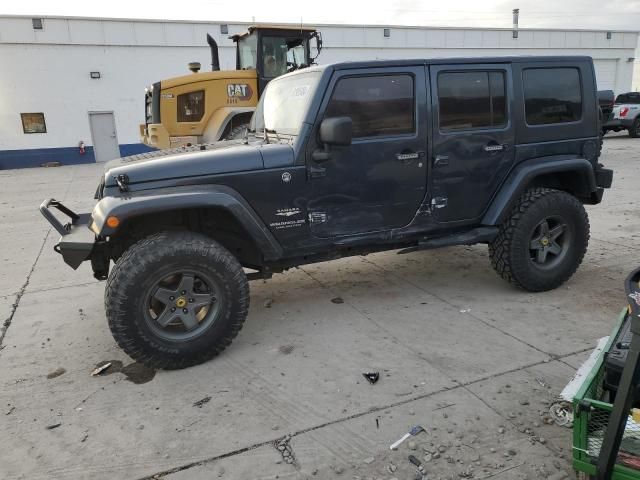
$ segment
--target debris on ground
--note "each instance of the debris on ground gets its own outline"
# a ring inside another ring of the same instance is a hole
[[[462,309],[461,308],[460,313],[467,313],[471,311],[471,309],[469,308],[467,309]]]
[[[536,377],[535,379],[539,384],[541,386],[544,388],[551,388],[549,384],[548,384],[540,377]]]
[[[409,432],[404,435],[398,440],[391,445],[390,448],[392,450],[396,450],[401,443],[402,443],[410,437],[415,436],[421,432],[427,431],[420,425],[415,425],[415,426],[411,428]]]
[[[5,413],[5,415],[9,415],[15,410],[15,406],[10,406],[9,410]]]
[[[61,367],[58,367],[58,368],[54,370],[47,374],[46,378],[48,379],[52,379],[60,376],[66,373],[66,369]]]
[[[367,381],[372,385],[376,383],[379,379],[379,372],[365,372],[362,374]]]
[[[212,397],[211,396],[207,396],[203,398],[202,399],[195,402],[193,404],[194,407],[200,408],[211,400]]]
[[[275,446],[282,456],[283,461],[288,464],[295,464],[295,458],[292,449],[290,445],[291,435],[287,435],[279,441],[276,441]]]
[[[91,376],[95,376],[99,375],[108,369],[113,364],[110,362],[108,362],[103,365],[97,367],[91,372]]]
[[[41,167],[46,167],[44,168],[53,167],[57,167],[61,166],[61,163],[56,161],[52,161],[50,162],[46,162],[41,164]]]
[[[57,422],[46,426],[45,428],[49,430],[51,430],[57,428],[63,424],[61,422]]]
[[[335,304],[343,304],[344,302],[344,300],[340,297],[336,297],[331,299],[331,302]]]
[[[273,303],[273,299],[269,298],[268,298],[263,302],[263,306],[266,308],[271,308],[271,307]]]

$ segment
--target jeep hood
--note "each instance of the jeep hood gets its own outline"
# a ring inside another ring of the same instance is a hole
[[[176,180],[192,177],[207,176],[263,169],[267,158],[267,167],[284,167],[293,165],[294,158],[292,146],[283,144],[245,144],[239,142],[219,142],[213,145],[208,145],[206,150],[197,150],[177,153],[161,151],[127,157],[108,162],[105,166],[105,187],[117,185],[116,179],[121,175],[126,175],[127,183],[131,185],[162,180]]]

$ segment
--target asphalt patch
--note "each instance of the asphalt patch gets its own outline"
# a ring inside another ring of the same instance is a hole
[[[152,380],[155,376],[156,370],[146,366],[138,362],[134,362],[128,365],[124,366],[122,362],[117,360],[112,360],[108,361],[103,361],[96,364],[96,369],[110,362],[111,366],[97,376],[103,376],[110,375],[114,373],[120,373],[124,374],[127,380],[135,384],[143,384]]]

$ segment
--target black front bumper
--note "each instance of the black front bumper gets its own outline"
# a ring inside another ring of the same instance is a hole
[[[66,207],[60,202],[54,199],[48,199],[43,202],[40,207],[40,211],[49,222],[61,235],[59,243],[54,246],[54,250],[62,255],[65,262],[74,269],[77,269],[82,262],[90,258],[96,242],[96,235],[90,230],[89,225],[91,218],[90,214],[77,214]],[[55,208],[70,218],[71,222],[63,224],[54,216],[49,207]]]

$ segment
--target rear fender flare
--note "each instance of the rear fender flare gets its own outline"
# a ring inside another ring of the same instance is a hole
[[[246,230],[267,260],[277,259],[281,257],[283,252],[279,243],[255,211],[238,192],[228,187],[215,185],[216,186],[200,186],[196,188],[192,186],[167,188],[117,197],[105,197],[96,204],[92,213],[93,222],[91,228],[98,235],[104,237],[112,235],[118,230],[107,226],[106,221],[109,216],[116,216],[121,224],[138,216],[156,212],[194,208],[218,208],[226,210],[233,215]]]
[[[510,173],[493,199],[481,223],[485,225],[499,225],[510,211],[512,207],[525,190],[537,177],[551,173],[569,173],[574,172],[582,178],[590,194],[594,193],[597,189],[593,165],[587,160],[583,158],[563,158],[552,157],[545,159],[538,158],[525,161],[517,165]]]

